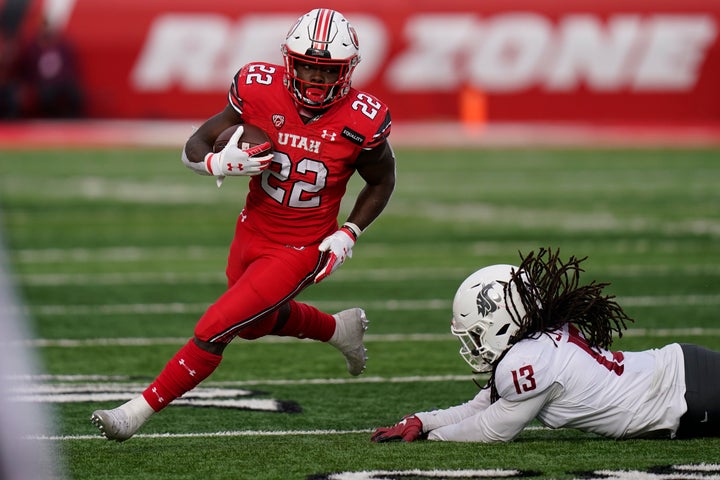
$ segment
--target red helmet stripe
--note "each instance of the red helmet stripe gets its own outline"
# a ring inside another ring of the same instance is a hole
[[[326,50],[328,45],[334,11],[329,9],[320,9],[317,16],[314,31],[312,37],[313,43],[312,48],[319,50]]]

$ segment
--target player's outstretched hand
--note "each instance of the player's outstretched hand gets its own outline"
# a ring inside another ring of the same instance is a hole
[[[253,176],[259,174],[269,165],[273,158],[273,154],[265,155],[261,157],[252,157],[252,148],[248,150],[243,150],[238,147],[238,142],[244,131],[244,127],[240,125],[230,138],[224,148],[220,152],[207,154],[205,158],[205,167],[208,173],[215,176]]]
[[[423,426],[421,420],[414,415],[407,415],[398,423],[391,427],[377,428],[371,437],[371,441],[377,443],[397,441],[411,442],[416,440],[422,436],[422,430]]]
[[[322,269],[315,277],[314,282],[318,283],[328,276],[343,264],[346,259],[352,257],[352,247],[354,246],[356,237],[351,230],[344,226],[331,235],[325,238],[318,247],[321,252],[330,252]]]

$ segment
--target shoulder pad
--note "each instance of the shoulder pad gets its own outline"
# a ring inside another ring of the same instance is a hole
[[[390,135],[391,121],[389,109],[385,104],[374,96],[351,88],[346,101],[342,107],[348,110],[348,122],[341,131],[341,135],[350,141],[366,149],[370,149],[382,143]]]

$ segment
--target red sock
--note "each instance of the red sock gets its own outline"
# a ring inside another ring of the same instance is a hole
[[[289,301],[290,313],[287,322],[274,334],[280,336],[290,336],[298,338],[308,338],[325,342],[331,338],[335,330],[335,320],[332,315],[323,312],[312,306],[294,301]]]
[[[195,344],[192,338],[186,345],[182,347],[168,363],[155,380],[143,393],[144,398],[157,413],[174,400],[195,387],[212,373],[221,362],[222,356],[207,352],[203,350]]]

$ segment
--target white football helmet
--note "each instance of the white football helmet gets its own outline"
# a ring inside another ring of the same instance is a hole
[[[519,267],[501,264],[485,267],[475,272],[462,282],[456,293],[453,303],[453,313],[451,332],[461,340],[460,356],[477,372],[487,372],[492,370],[493,365],[510,346],[511,337],[518,331],[519,325],[514,319],[522,320],[526,314],[514,284],[510,282],[513,271],[517,271]]]
[[[302,105],[309,108],[325,108],[338,101],[346,95],[350,88],[352,72],[360,61],[358,37],[353,27],[340,12],[329,9],[314,9],[299,18],[296,23],[290,30],[281,49],[286,67],[285,80],[286,86],[295,100]],[[328,84],[308,82],[298,78],[296,62],[310,63],[328,67],[338,67],[339,73],[337,81]]]

